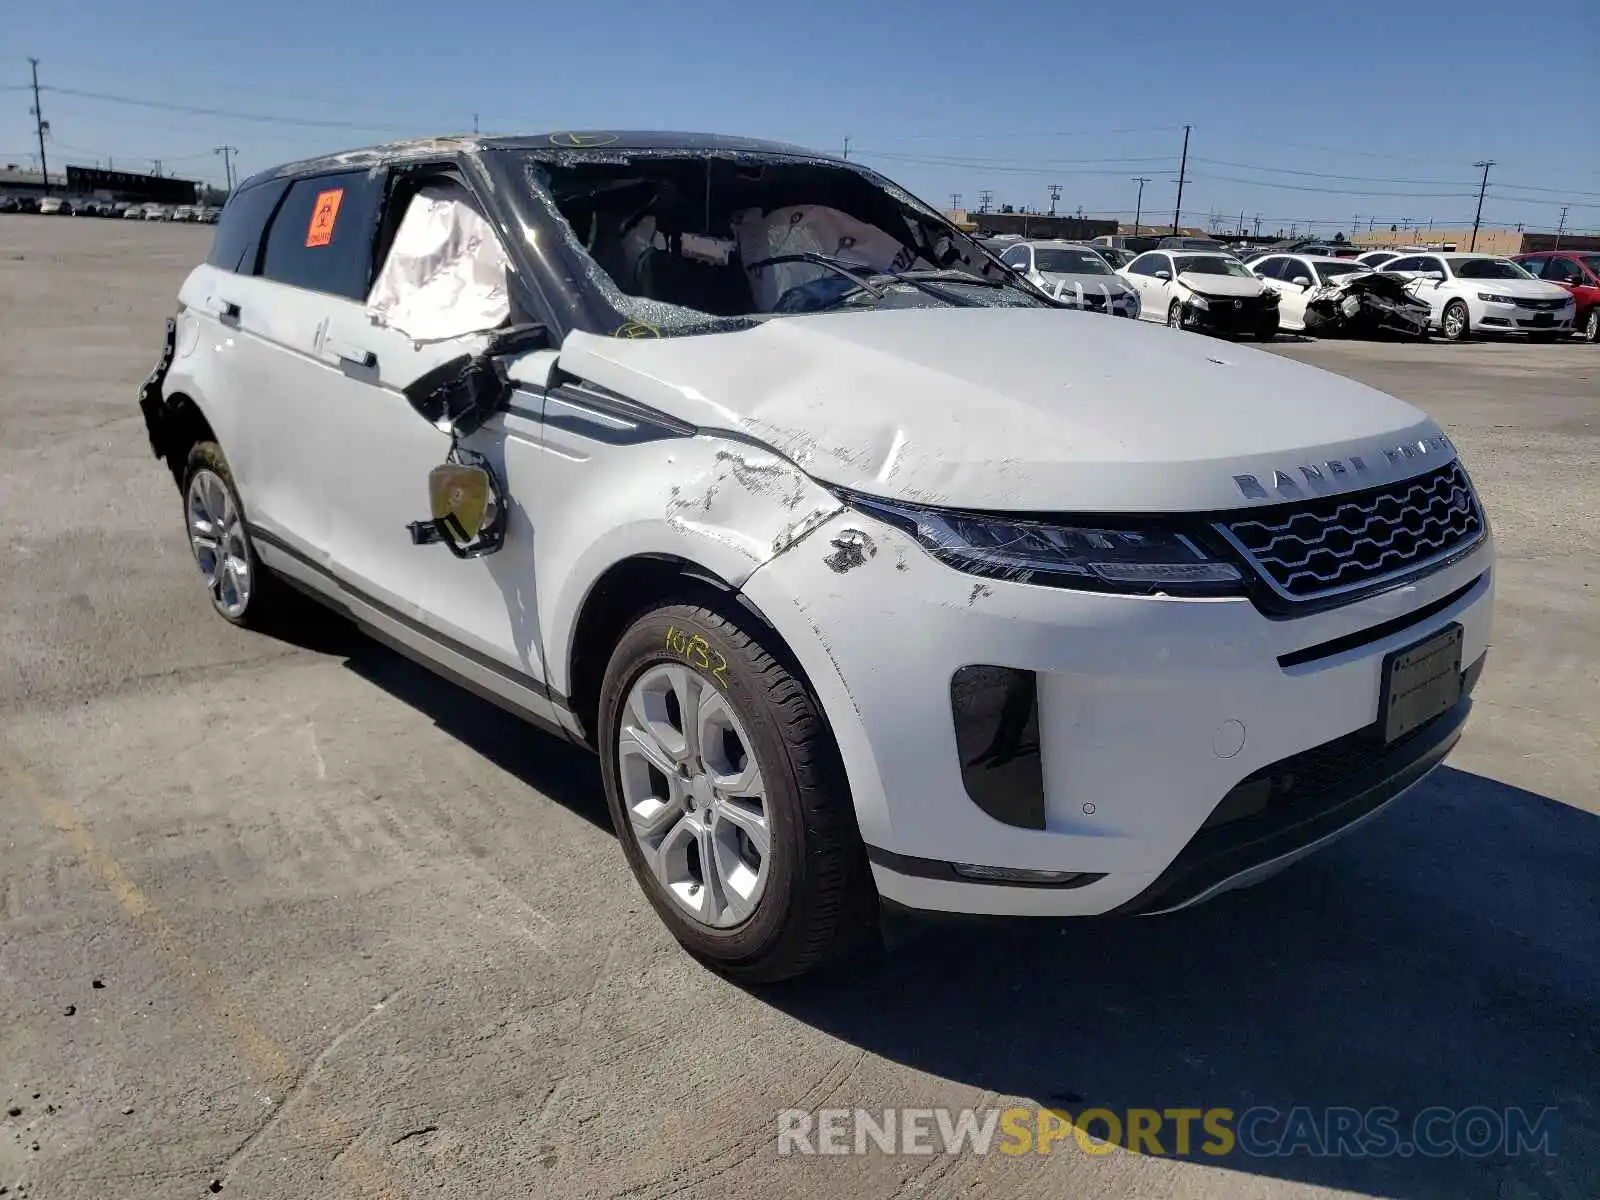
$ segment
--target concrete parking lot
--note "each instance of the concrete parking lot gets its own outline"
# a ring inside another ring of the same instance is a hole
[[[0,1111],[0,1186],[29,1197],[446,1197],[1175,1196],[1594,1197],[1600,1174],[1600,346],[1292,343],[1277,349],[1425,405],[1456,439],[1491,512],[1501,554],[1496,638],[1468,734],[1448,765],[1358,834],[1263,885],[1168,918],[937,930],[900,949],[785,988],[746,992],[701,969],[677,948],[635,888],[610,831],[593,761],[441,682],[331,619],[312,618],[288,641],[239,632],[213,616],[193,573],[172,481],[150,455],[132,393],[154,360],[179,281],[211,237],[204,227],[0,216]],[[1555,1109],[1554,1154],[1384,1158],[1086,1154],[1068,1139],[1048,1155],[778,1157],[776,1114],[782,1109],[1000,1106],[1013,1101],[1069,1108],[1393,1107],[1408,1116],[1428,1106]]]

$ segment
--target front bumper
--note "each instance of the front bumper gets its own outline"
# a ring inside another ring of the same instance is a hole
[[[879,894],[908,908],[979,914],[1067,915],[1170,908],[1251,879],[1335,836],[1403,790],[1446,753],[1460,726],[1435,723],[1412,736],[1433,738],[1416,761],[1391,759],[1396,747],[1370,749],[1375,779],[1340,782],[1356,797],[1323,796],[1309,817],[1217,849],[1210,832],[1229,828],[1239,838],[1256,827],[1235,821],[1219,825],[1213,815],[1236,788],[1290,759],[1357,734],[1377,722],[1384,655],[1455,622],[1462,626],[1462,666],[1480,663],[1489,642],[1493,586],[1491,541],[1431,575],[1363,600],[1294,619],[1272,619],[1246,598],[1184,599],[1098,594],[967,576],[932,559],[904,533],[848,509],[751,576],[744,592],[778,629],[810,678],[838,740]],[[1043,796],[1042,828],[1025,828],[992,817],[968,795],[952,710],[951,684],[957,670],[988,664],[1035,674]],[[976,882],[953,864],[1074,873],[1070,884],[1029,886]],[[847,531],[866,535],[871,551],[860,564],[841,571],[831,543]],[[1279,807],[1273,819],[1293,817],[1296,810]]]
[[[1231,336],[1276,331],[1280,322],[1278,305],[1263,305],[1257,301],[1249,299],[1208,298],[1203,309],[1191,299],[1184,300],[1180,309],[1180,323],[1185,328]]]
[[[1477,331],[1488,333],[1552,333],[1572,330],[1575,315],[1575,304],[1553,310],[1548,309],[1534,310],[1520,305],[1489,302],[1478,300],[1473,306],[1472,322]]]

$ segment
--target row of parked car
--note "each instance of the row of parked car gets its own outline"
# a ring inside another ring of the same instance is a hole
[[[984,243],[1003,262],[1057,298],[1086,309],[1233,336],[1245,335],[1268,341],[1280,332],[1425,337],[1436,332],[1450,342],[1507,333],[1550,342],[1577,333],[1588,343],[1600,342],[1600,251],[1549,251],[1509,257],[1408,248],[1334,254],[1330,247],[1294,245],[1239,254],[1205,238],[1167,238],[1141,253],[1112,244],[989,239]]]
[[[177,205],[101,200],[93,197],[4,195],[0,197],[0,213],[36,213],[42,215],[88,216],[159,221],[173,221],[215,224],[220,216],[220,207],[201,205]]]

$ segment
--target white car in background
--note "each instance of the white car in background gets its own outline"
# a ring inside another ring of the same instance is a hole
[[[1357,257],[1354,261],[1375,270],[1381,268],[1383,264],[1402,256],[1405,252],[1401,250],[1384,249],[1366,252]]]
[[[1553,340],[1571,333],[1577,307],[1573,296],[1558,285],[1539,280],[1509,258],[1471,253],[1427,253],[1398,257],[1383,266],[1383,273],[1414,280],[1413,294],[1430,305],[1430,322],[1447,340],[1460,341],[1482,334],[1524,333],[1537,340]]]
[[[171,210],[161,204],[152,202],[144,205],[143,210],[143,216],[146,221],[166,221],[171,219]]]
[[[1139,292],[1142,319],[1227,335],[1249,334],[1261,340],[1271,340],[1278,331],[1278,295],[1236,258],[1227,253],[1155,250],[1139,256],[1117,272]]]
[[[1356,260],[1305,254],[1270,254],[1253,258],[1248,265],[1253,272],[1278,293],[1280,327],[1285,330],[1313,333],[1318,336],[1338,333],[1366,336],[1392,334],[1425,339],[1429,328],[1429,307],[1411,292],[1411,283],[1370,269]]]
[[[46,196],[39,201],[38,212],[42,215],[71,215],[72,210],[61,197],[51,196]]]
[[[1020,273],[1036,286],[1054,298],[1082,309],[1126,317],[1137,317],[1141,311],[1138,291],[1114,272],[1103,257],[1090,247],[1059,240],[1022,241],[1006,248],[1000,256],[1002,262]]]

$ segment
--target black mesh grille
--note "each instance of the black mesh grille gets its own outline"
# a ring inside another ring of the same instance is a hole
[[[1403,571],[1472,544],[1483,532],[1483,520],[1465,471],[1454,463],[1414,479],[1352,495],[1308,501],[1269,517],[1235,520],[1222,526],[1252,566],[1282,593],[1297,600],[1358,586]]]

